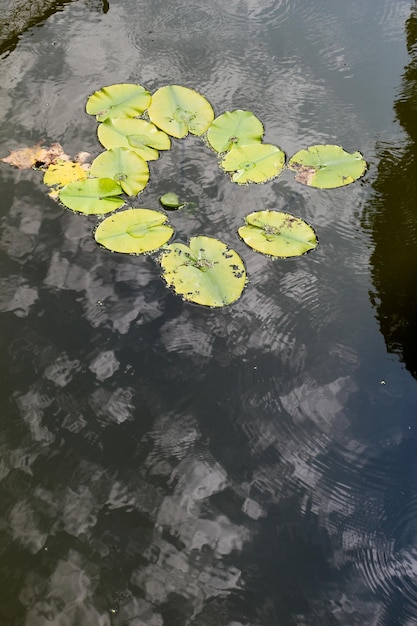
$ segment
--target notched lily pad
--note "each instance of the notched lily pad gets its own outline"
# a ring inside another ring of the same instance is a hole
[[[153,124],[145,120],[130,118],[118,118],[107,120],[98,126],[97,134],[99,140],[104,147],[108,149],[119,147],[124,147],[135,151],[146,161],[159,159],[159,150],[169,150],[171,146],[171,141],[168,135],[164,132],[160,130]]]
[[[190,239],[189,247],[180,243],[168,245],[163,251],[160,258],[163,273],[163,277],[169,286],[173,288],[175,292],[186,300],[199,304],[214,307],[221,307],[235,302],[243,292],[246,282],[246,271],[242,260],[238,254],[218,239],[205,236],[198,236]]]
[[[252,183],[262,183],[274,178],[280,174],[285,164],[285,155],[283,151],[276,146],[269,144],[255,144],[245,145],[230,149],[230,151],[220,163],[221,168],[230,173],[232,181],[239,184]]]
[[[104,214],[115,210],[123,205],[125,201],[119,196],[122,192],[120,185],[113,180],[108,178],[89,178],[70,183],[62,189],[59,195],[59,200],[67,207],[74,211],[86,214]]]
[[[92,94],[88,99],[86,105],[86,111],[88,114],[95,115],[97,120],[102,122],[110,118],[115,118],[134,117],[142,114],[148,107],[151,100],[151,94],[145,88],[138,84],[122,83],[104,87]]]
[[[184,203],[180,201],[180,200],[177,194],[173,192],[168,192],[160,197],[159,200],[162,206],[163,206],[167,209],[178,209],[183,207]]]
[[[92,163],[90,171],[92,175],[101,178],[111,178],[120,184],[121,188],[127,195],[132,196],[136,195],[145,188],[149,179],[149,170],[147,162],[143,159],[135,152],[126,148],[115,148],[106,151],[97,156]]]
[[[152,99],[148,112],[151,121],[159,128],[169,135],[178,138],[183,138],[189,133],[200,136],[207,130],[214,118],[214,112],[209,102],[199,93],[191,89],[182,86],[174,85],[170,85],[159,89],[152,95]]]
[[[264,254],[276,257],[292,257],[304,254],[317,247],[318,241],[314,229],[304,221],[287,213],[274,211],[258,211],[245,216],[246,225],[238,229],[239,235],[248,246],[255,250]]]
[[[362,176],[365,172],[367,167],[367,163],[360,152],[349,153],[341,147],[337,145],[315,145],[299,151],[288,161],[288,168],[296,172],[296,180],[303,184],[319,188],[326,189],[336,188],[350,184]]]
[[[264,134],[264,128],[262,123],[252,112],[245,110],[235,110],[230,112],[228,111],[217,117],[210,126],[207,133],[207,140],[210,146],[218,153],[226,152],[233,148],[238,146],[261,142]]]
[[[168,242],[175,230],[167,223],[167,216],[158,211],[142,208],[134,208],[119,212],[107,218],[100,223],[95,232],[95,238],[98,243],[106,248],[115,252],[135,254],[141,254],[155,251]]]

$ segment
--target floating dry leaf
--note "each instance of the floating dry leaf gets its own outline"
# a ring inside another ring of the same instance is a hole
[[[59,160],[68,160],[71,158],[64,151],[62,147],[59,143],[54,143],[49,147],[45,147],[41,145],[41,142],[39,142],[33,146],[12,151],[7,157],[1,159],[1,161],[23,170],[24,169],[29,169],[33,167],[43,168],[55,163]]]

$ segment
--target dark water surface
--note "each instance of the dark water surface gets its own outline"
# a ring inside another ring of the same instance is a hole
[[[211,101],[217,114],[237,107],[253,110],[266,125],[265,141],[281,146],[288,155],[313,143],[335,143],[364,154],[370,166],[363,180],[339,190],[325,191],[300,186],[288,172],[269,184],[238,187],[220,172],[213,155],[200,139],[175,140],[173,150],[151,165],[151,183],[134,205],[158,208],[158,195],[173,190],[199,207],[170,215],[179,239],[196,234],[219,236],[244,257],[251,281],[238,303],[219,311],[186,304],[164,287],[153,259],[112,254],[97,248],[90,234],[97,220],[68,212],[48,197],[40,173],[1,166],[0,245],[1,376],[0,465],[0,626],[412,626],[417,622],[417,7],[409,0],[112,0],[108,3],[77,0],[26,31],[2,58],[0,67],[1,157],[14,148],[59,140],[67,153],[100,152],[94,120],[83,112],[88,94],[113,82],[139,82],[151,90],[173,82],[197,89]],[[312,254],[285,262],[268,259],[247,249],[235,233],[247,213],[265,208],[286,210],[309,221],[318,231],[320,246]]]

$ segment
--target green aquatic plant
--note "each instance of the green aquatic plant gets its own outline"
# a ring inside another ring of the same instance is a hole
[[[167,209],[178,209],[183,207],[184,203],[180,201],[180,200],[177,194],[173,192],[168,192],[162,195],[159,199],[161,205]]]
[[[248,246],[261,253],[276,257],[292,257],[302,255],[317,247],[318,243],[317,237],[313,228],[303,220],[287,213],[269,210],[252,212],[245,217],[246,224],[238,229],[238,234]]]
[[[151,100],[151,93],[139,84],[121,83],[104,87],[92,94],[88,99],[86,105],[86,112],[91,115],[95,115],[97,120],[101,122],[111,118],[135,117],[142,114],[148,107]]]
[[[153,95],[141,85],[124,83],[106,86],[93,93],[87,100],[86,111],[100,121],[96,135],[106,150],[97,156],[90,165],[85,163],[86,153],[80,153],[73,162],[58,143],[44,149],[40,144],[13,151],[1,161],[22,169],[35,167],[43,169],[45,184],[54,188],[49,195],[58,196],[63,205],[75,211],[89,215],[113,214],[99,222],[94,235],[97,243],[111,251],[138,255],[162,250],[159,257],[163,278],[174,291],[188,301],[212,307],[221,307],[235,302],[241,295],[247,282],[245,266],[238,253],[216,238],[203,235],[191,238],[188,246],[182,243],[169,243],[175,232],[164,213],[146,208],[132,208],[116,211],[125,204],[125,196],[137,196],[149,182],[149,162],[159,158],[159,152],[169,150],[171,146],[171,137],[184,138],[190,133],[200,137],[206,133],[205,141],[218,155],[219,165],[237,184],[262,183],[277,177],[285,167],[285,153],[277,146],[263,143],[264,129],[261,121],[250,111],[240,109],[226,112],[215,118],[213,108],[206,98],[192,89],[177,85],[167,85],[156,90]],[[302,255],[317,247],[318,240],[314,229],[302,219],[280,211],[264,210],[250,213],[238,231],[239,236],[252,249],[265,255],[284,258]],[[366,172],[367,163],[359,152],[350,153],[336,145],[315,145],[297,152],[288,162],[287,168],[295,172],[295,177],[300,183],[323,189],[329,189],[351,184]],[[192,216],[199,207],[195,202],[182,202],[174,192],[168,192],[159,197],[160,205],[168,210],[184,208],[184,214]]]
[[[231,180],[239,184],[252,183],[261,183],[273,179],[281,173],[284,167],[285,161],[285,155],[283,151],[276,146],[269,144],[254,143],[249,145],[244,145],[231,149],[220,163],[221,168],[227,172],[231,173]]]
[[[189,246],[181,243],[175,243],[167,245],[162,252],[160,258],[163,277],[169,286],[186,300],[211,307],[221,307],[235,302],[243,292],[246,282],[246,271],[243,261],[237,253],[227,245],[216,238],[204,236],[198,236],[190,239]]]
[[[149,168],[147,162],[135,152],[126,148],[113,148],[98,155],[92,162],[90,170],[91,175],[101,178],[110,178],[119,183],[123,191],[130,196],[134,196],[144,189],[148,182],[149,178]]]
[[[178,138],[184,138],[189,133],[199,136],[206,132],[214,118],[214,112],[210,104],[205,97],[193,90],[188,88],[176,85],[171,85],[159,88],[152,96],[151,104],[148,109],[148,114],[151,121],[159,128],[169,135]]]
[[[337,145],[315,145],[299,151],[288,161],[288,168],[296,172],[296,180],[303,184],[323,189],[328,189],[335,188],[347,185],[353,182],[359,178],[365,173],[367,165],[365,160],[360,152],[349,153],[341,147]]]
[[[102,221],[98,226],[95,232],[95,240],[104,247],[114,252],[134,254],[141,254],[153,252],[168,242],[174,234],[174,229],[167,222],[167,216],[158,211],[142,208],[132,208],[115,213]]]
[[[264,134],[264,128],[262,123],[252,112],[245,110],[234,110],[225,112],[216,118],[210,125],[207,132],[207,140],[210,146],[218,153],[226,152],[233,148],[238,146],[261,142]]]
[[[120,197],[122,190],[120,184],[109,178],[88,178],[70,183],[61,189],[59,195],[59,199],[62,204],[74,211],[89,215],[95,214],[98,215],[107,213],[115,210],[121,207],[125,203],[124,199]]]
[[[146,161],[159,159],[159,150],[169,150],[171,147],[171,141],[168,135],[146,120],[134,118],[116,118],[107,120],[98,126],[97,133],[100,143],[107,149],[118,147],[128,148],[135,151]]]

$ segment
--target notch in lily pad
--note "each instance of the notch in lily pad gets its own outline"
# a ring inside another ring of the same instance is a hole
[[[78,212],[89,215],[96,215],[105,214],[115,210],[123,206],[124,200],[119,196],[122,192],[120,185],[110,178],[88,178],[81,180],[72,182],[62,188],[59,195],[59,199],[66,207]]]
[[[115,148],[106,151],[97,156],[92,162],[90,171],[93,176],[104,178],[110,178],[119,183],[123,191],[130,196],[134,196],[144,189],[149,180],[149,170],[147,162],[143,159],[135,152],[126,148]]]
[[[207,133],[207,140],[210,146],[218,153],[226,152],[235,147],[255,143],[261,143],[264,135],[264,128],[262,123],[252,112],[245,110],[234,110],[225,112],[216,118],[211,124]]]
[[[97,243],[114,252],[134,254],[141,254],[153,252],[168,242],[174,234],[174,229],[167,222],[169,218],[161,212],[144,208],[131,208],[111,215],[100,223],[95,232],[95,239]]]
[[[185,138],[189,133],[199,136],[206,132],[214,118],[214,112],[212,107],[205,97],[194,90],[182,86],[174,85],[168,85],[159,89],[152,95],[152,99],[148,111],[149,118],[156,126],[169,135],[178,138]]]
[[[230,173],[232,181],[239,184],[252,183],[260,183],[265,182],[274,178],[282,172],[285,162],[285,154],[279,147],[269,144],[257,144],[252,144],[239,146],[230,150],[220,164],[221,168]]]
[[[135,151],[146,161],[159,159],[159,150],[169,150],[171,147],[171,141],[168,135],[146,120],[133,118],[117,118],[107,120],[98,126],[97,133],[99,141],[105,148],[109,149],[119,147],[127,148]]]
[[[253,249],[266,255],[283,258],[302,255],[316,248],[319,243],[314,229],[302,219],[283,212],[266,210],[251,213],[245,217],[246,225],[239,228],[238,233],[245,243]]]
[[[168,244],[161,253],[160,260],[162,268],[162,275],[168,286],[172,287],[176,293],[188,301],[211,307],[221,307],[233,303],[241,296],[246,284],[246,272],[244,264],[238,253],[216,238],[205,236],[198,236],[190,239],[189,246],[180,243]]]
[[[88,99],[86,105],[86,111],[88,114],[95,115],[97,120],[101,122],[111,118],[135,117],[141,115],[148,107],[151,101],[151,93],[139,84],[122,83],[106,86],[93,93]]]
[[[310,186],[323,189],[329,189],[336,188],[350,184],[361,177],[366,172],[367,164],[361,153],[357,151],[352,153],[347,152],[341,146],[335,145],[328,144],[324,145],[314,145],[299,151],[288,161],[288,168],[296,172],[295,178],[298,182]]]

